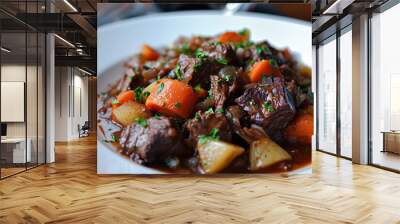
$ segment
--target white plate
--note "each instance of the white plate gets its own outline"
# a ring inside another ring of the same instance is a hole
[[[311,66],[312,49],[311,36],[311,22],[306,22],[289,18],[255,13],[239,13],[232,15],[223,15],[221,11],[187,11],[183,12],[164,13],[135,18],[107,25],[98,29],[97,38],[97,47],[98,93],[102,92],[106,89],[107,85],[116,81],[123,75],[123,71],[121,62],[129,56],[133,54],[138,53],[142,45],[146,43],[156,48],[169,45],[180,36],[205,35],[211,36],[229,30],[240,30],[247,27],[251,33],[251,40],[255,41],[268,40],[270,44],[278,48],[288,47],[292,51],[296,53],[304,64]],[[144,174],[160,173],[160,171],[135,164],[112,150],[109,146],[101,141],[101,137],[99,135],[97,159],[97,170],[99,174],[115,174],[119,173]],[[296,173],[306,171],[303,169],[295,171]]]

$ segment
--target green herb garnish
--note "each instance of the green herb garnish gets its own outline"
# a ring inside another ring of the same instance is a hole
[[[195,63],[194,67],[194,71],[197,72],[200,68],[202,65],[202,64],[200,61],[199,63]]]
[[[214,111],[212,107],[211,107],[206,111],[205,112],[206,117],[207,116],[213,113],[214,113]]]
[[[195,117],[194,117],[196,121],[200,121],[201,119],[199,112],[196,112],[195,115]]]
[[[142,87],[138,87],[134,90],[135,96],[136,103],[137,102],[142,102],[142,93],[144,88]]]
[[[213,41],[215,42],[211,42],[210,45],[213,46],[221,45],[222,43],[218,41]]]
[[[209,135],[200,135],[199,138],[199,143],[202,144],[203,144],[211,140],[219,140],[219,129],[215,128],[212,128]]]
[[[262,76],[262,81],[264,84],[267,80],[267,76],[268,75],[264,74]]]
[[[184,78],[184,76],[180,68],[181,68],[179,63],[178,65],[177,63],[177,65],[175,69],[175,74],[178,80],[183,80]]]
[[[147,127],[147,120],[143,118],[138,118],[136,121],[136,123],[143,127]]]
[[[194,87],[194,91],[197,92],[201,92],[203,89],[200,84],[198,84]]]
[[[231,82],[233,78],[232,75],[224,75],[224,78],[226,82]]]
[[[256,52],[258,56],[259,54],[259,56],[263,53],[268,54],[266,55],[270,55],[272,54],[269,48],[264,44],[260,45],[257,45],[256,48]]]
[[[265,104],[263,105],[264,107],[267,111],[268,112],[274,112],[275,110],[271,104],[267,101],[263,103]]]
[[[276,61],[277,60],[271,59],[270,58],[270,62],[269,60],[271,66],[275,67],[275,68],[279,67]]]
[[[227,65],[228,63],[227,59],[223,58],[219,58],[218,57],[217,62],[224,65]]]
[[[218,113],[224,113],[224,109],[222,108],[218,108],[220,109],[216,109],[215,112]]]
[[[175,104],[175,108],[181,108],[182,106],[182,104],[178,102],[178,103]]]
[[[150,94],[150,92],[146,91],[144,93],[143,91],[143,96],[148,97]]]
[[[241,42],[235,45],[237,46],[234,47],[239,48],[246,48],[251,46],[252,44],[253,46],[253,42],[249,41],[245,41]]]
[[[120,104],[120,102],[116,99],[115,98],[112,102],[112,105]]]
[[[197,49],[196,49],[195,53],[195,57],[201,60],[203,60],[207,58],[208,57],[206,53],[205,53],[199,48]]]
[[[212,94],[212,90],[211,89],[207,91],[208,93],[208,97],[206,98],[213,99],[214,98]]]
[[[161,82],[157,90],[157,94],[160,94],[164,87],[164,83],[162,82]]]
[[[190,54],[191,52],[191,50],[188,44],[186,43],[182,45],[181,52],[184,54]]]
[[[250,29],[245,28],[238,32],[238,34],[242,36],[248,35],[250,31],[248,30]]]
[[[118,141],[118,140],[117,136],[113,135],[111,137],[111,142],[113,142],[113,143]]]
[[[160,120],[160,116],[157,112],[154,116],[155,119]]]

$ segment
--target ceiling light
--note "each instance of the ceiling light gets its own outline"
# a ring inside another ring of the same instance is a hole
[[[78,71],[79,70],[84,73],[90,76],[93,75],[91,73],[85,70],[78,67]]]
[[[68,5],[74,12],[78,12],[78,11],[68,0],[64,0],[64,3]]]
[[[3,51],[7,53],[10,53],[12,51],[4,47],[1,47],[1,49],[0,47],[1,51]]]
[[[70,42],[60,36],[56,34],[53,35],[62,41],[66,44],[73,48],[75,48],[75,45],[74,45]]]
[[[342,14],[344,9],[346,8],[354,2],[356,0],[337,0],[332,4],[322,13],[323,15],[336,14]]]

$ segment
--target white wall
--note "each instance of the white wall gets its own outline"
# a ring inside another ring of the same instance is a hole
[[[88,121],[88,78],[81,72],[78,69],[70,67],[56,67],[55,76],[56,76],[55,107],[55,141],[67,141],[79,138],[78,125],[83,125],[85,121]]]

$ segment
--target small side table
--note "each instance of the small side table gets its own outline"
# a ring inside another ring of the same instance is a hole
[[[400,154],[400,131],[384,131],[380,132],[383,134],[383,148],[382,152],[389,152],[393,153]]]

